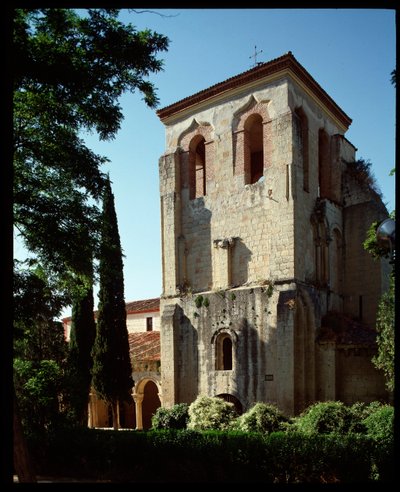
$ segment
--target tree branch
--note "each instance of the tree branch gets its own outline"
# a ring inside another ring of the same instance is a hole
[[[180,15],[178,14],[172,15],[168,15],[162,14],[156,11],[150,10],[144,10],[128,9],[128,11],[133,12],[137,13],[135,14],[149,13],[158,15],[164,18],[176,17]]]

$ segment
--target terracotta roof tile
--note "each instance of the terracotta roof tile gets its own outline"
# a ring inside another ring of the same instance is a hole
[[[125,305],[127,314],[131,314],[145,312],[159,311],[160,307],[160,298],[153,298],[151,299],[147,299],[135,301],[127,302]],[[62,319],[63,323],[68,323],[73,318],[71,317],[66,317]],[[98,310],[95,310],[94,313],[95,318],[97,318]]]
[[[156,331],[151,331],[149,332],[145,332],[129,333],[128,336],[130,350],[130,354],[133,361],[160,361],[160,332]]]
[[[160,307],[160,298],[154,298],[150,299],[140,300],[126,303],[126,309],[127,313],[136,313],[154,311],[159,311]]]

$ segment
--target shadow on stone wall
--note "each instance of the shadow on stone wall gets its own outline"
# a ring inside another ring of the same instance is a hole
[[[248,266],[252,255],[252,251],[248,248],[240,237],[236,237],[235,240],[235,244],[233,250],[231,268],[232,269],[231,276],[231,283],[233,287],[237,287],[245,284],[248,280]]]
[[[205,207],[204,197],[200,197],[190,201],[185,205],[182,223],[182,233],[186,242],[186,280],[193,290],[200,291],[208,290],[212,284],[211,220],[212,212]]]

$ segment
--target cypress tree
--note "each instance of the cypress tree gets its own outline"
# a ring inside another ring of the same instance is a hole
[[[92,383],[97,395],[111,405],[114,429],[119,429],[119,402],[131,400],[131,391],[133,384],[131,363],[130,358],[124,294],[124,286],[122,253],[112,190],[110,182],[108,177],[103,198],[102,226],[99,268],[100,284],[98,313],[95,342],[92,353],[93,358]]]
[[[73,420],[81,426],[86,426],[88,421],[88,404],[92,375],[91,377],[92,362],[91,349],[92,351],[96,333],[96,326],[94,318],[94,313],[93,288],[91,280],[89,285],[84,284],[75,296],[72,308],[72,316],[69,348],[68,363],[70,389],[69,400]]]

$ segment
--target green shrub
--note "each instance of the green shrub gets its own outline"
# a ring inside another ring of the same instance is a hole
[[[364,419],[363,423],[364,423],[367,429],[367,434],[372,437],[389,441],[394,438],[394,407],[389,405],[383,405],[377,409]]]
[[[152,429],[158,430],[161,429],[185,429],[187,425],[189,419],[188,408],[189,410],[189,405],[185,403],[179,403],[170,408],[158,407],[155,413],[152,418]]]
[[[325,402],[319,402],[314,404],[309,407],[299,416],[295,420],[295,426],[299,431],[309,433],[320,433],[324,434],[337,433],[341,434],[348,433],[351,429],[353,415],[350,408],[339,401],[329,401]]]
[[[238,422],[238,427],[241,431],[250,432],[270,433],[277,431],[284,430],[284,426],[283,423],[288,421],[284,414],[274,405],[260,402],[258,402],[244,414],[239,417]]]
[[[189,407],[189,417],[188,428],[195,430],[227,430],[232,428],[238,415],[233,404],[217,397],[199,396]]]
[[[369,415],[373,413],[378,409],[382,407],[382,403],[378,401],[374,401],[368,404],[361,402],[357,402],[349,407],[351,416],[351,420],[349,428],[350,433],[351,432],[367,434],[367,428],[364,421]]]

